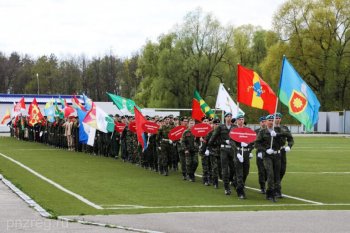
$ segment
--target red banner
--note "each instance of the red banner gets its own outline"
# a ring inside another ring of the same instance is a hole
[[[170,140],[175,141],[180,140],[182,136],[183,132],[188,128],[185,126],[178,126],[174,128],[169,132],[168,136]]]
[[[230,131],[229,135],[231,139],[237,142],[243,142],[248,144],[255,141],[256,139],[256,133],[252,129],[245,127],[241,127],[243,128],[234,128]]]
[[[129,130],[135,133],[136,133],[136,123],[137,122],[134,121],[130,122],[128,126]]]
[[[153,134],[157,134],[158,130],[160,126],[156,123],[148,121],[146,122],[142,125],[142,127],[145,132]]]
[[[205,137],[212,129],[212,127],[208,124],[202,123],[201,123],[194,125],[191,129],[191,133],[196,137]]]
[[[119,132],[119,133],[123,132],[123,131],[126,126],[126,124],[122,123],[120,123],[116,122],[115,125],[115,131]]]

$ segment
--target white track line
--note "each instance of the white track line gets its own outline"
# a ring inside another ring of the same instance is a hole
[[[1,156],[15,163],[21,167],[25,169],[36,176],[47,182],[51,184],[57,188],[71,195],[79,200],[96,209],[103,209],[102,207],[94,203],[79,195],[65,188],[59,184],[53,181],[42,175],[30,168],[26,166],[18,161],[11,158],[1,153],[0,154]]]
[[[291,199],[298,200],[304,202],[310,203],[313,204],[321,205],[324,204],[320,202],[316,202],[314,201],[301,198],[288,195],[283,194],[283,196]],[[260,192],[260,189],[258,189],[251,187],[245,186],[245,188],[256,191]],[[194,176],[201,177],[203,176],[201,175],[195,174],[197,175]]]
[[[305,172],[301,171],[299,172],[287,172],[287,174],[350,174],[350,172],[345,171],[343,172],[330,172],[332,171],[328,172]],[[259,172],[250,172],[248,173],[256,174]]]
[[[298,200],[300,201],[309,203],[317,205],[323,205],[324,203],[314,201],[301,198],[288,195],[284,194],[283,193],[283,197],[286,197],[291,199]],[[246,188],[251,190],[260,191],[260,189],[249,187],[246,186]]]
[[[278,207],[309,206],[350,206],[350,203],[339,203],[319,204],[306,203],[296,204],[280,204],[276,203],[274,204],[267,204],[245,205],[247,204],[241,205],[203,205],[183,206],[135,206],[125,207],[127,206],[112,205],[106,206],[105,209],[117,209],[115,210],[121,209],[119,210],[126,209],[156,209],[185,208],[231,208],[252,207]]]

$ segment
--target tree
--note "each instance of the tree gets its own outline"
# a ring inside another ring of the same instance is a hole
[[[349,47],[350,5],[349,1],[343,0],[294,0],[285,2],[274,17],[274,27],[281,39],[281,43],[273,50],[283,50],[289,59],[304,79],[315,92],[319,98],[322,110],[340,110],[350,107],[350,98],[347,94],[350,90],[350,52]],[[282,56],[274,57],[277,54],[269,52],[267,60],[282,60]]]

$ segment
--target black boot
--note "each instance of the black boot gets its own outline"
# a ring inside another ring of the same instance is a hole
[[[209,177],[203,176],[203,183],[206,187],[207,186],[209,185],[208,178]]]
[[[195,182],[195,178],[194,173],[190,173],[189,176],[189,181],[191,182]]]
[[[182,173],[183,177],[183,180],[187,180],[187,176],[186,173]]]
[[[168,176],[168,167],[165,167],[163,175],[166,176]]]
[[[272,201],[272,202],[276,202],[275,196],[274,195],[274,191],[270,190],[267,190],[266,193],[266,199]]]
[[[213,183],[214,188],[217,189],[218,189],[219,185],[218,187],[218,178],[214,178]]]
[[[231,189],[229,188],[229,184],[224,183],[226,184],[224,184],[225,191],[225,195],[231,195]]]

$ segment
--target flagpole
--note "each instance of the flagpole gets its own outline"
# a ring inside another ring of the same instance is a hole
[[[281,81],[282,75],[284,64],[285,59],[285,55],[283,55],[282,65],[281,70],[279,82],[277,95],[276,102],[275,110],[273,120],[273,129],[272,127],[273,131],[275,126],[275,121],[277,110],[279,100],[279,96]],[[271,137],[271,142],[270,147],[272,150],[273,139],[272,135]]]

